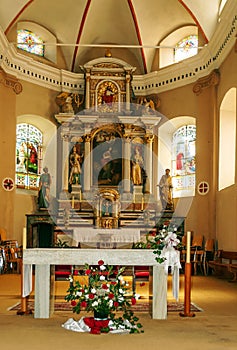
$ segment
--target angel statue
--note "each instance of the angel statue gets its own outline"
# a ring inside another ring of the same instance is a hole
[[[57,94],[56,101],[57,104],[60,108],[62,113],[71,113],[73,114],[78,112],[80,107],[83,103],[84,101],[83,97],[82,97],[78,94],[65,92],[61,92],[58,96]]]

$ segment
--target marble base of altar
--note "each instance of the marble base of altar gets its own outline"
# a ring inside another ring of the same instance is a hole
[[[78,249],[37,248],[33,249],[27,249],[23,251],[23,264],[35,265],[35,307],[34,318],[49,318],[54,311],[54,276],[53,269],[54,265],[83,265],[86,263],[93,265],[97,265],[98,261],[102,259],[105,263],[110,265],[131,266],[151,266],[152,270],[152,310],[151,315],[153,319],[167,319],[167,275],[165,266],[155,262],[154,254],[152,250],[114,249]],[[173,283],[177,289],[174,294],[178,299],[179,277],[179,266],[174,266]]]

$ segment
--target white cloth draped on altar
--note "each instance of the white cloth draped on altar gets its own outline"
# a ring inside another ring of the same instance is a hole
[[[104,229],[84,228],[75,228],[73,231],[73,237],[72,235],[73,240],[77,243],[88,243],[92,244],[101,243],[106,243],[110,244],[114,243],[119,244],[134,243],[140,241],[140,230],[134,229]]]

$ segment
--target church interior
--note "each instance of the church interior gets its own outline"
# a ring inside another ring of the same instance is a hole
[[[237,340],[233,330],[236,324],[237,224],[236,142],[237,58],[237,0],[213,0],[207,3],[202,0],[118,0],[85,0],[78,2],[71,0],[59,4],[56,0],[23,0],[19,2],[2,0],[0,19],[0,94],[1,108],[0,197],[2,205],[0,211],[0,323],[8,319],[13,330],[22,338],[23,324],[34,328],[35,321],[43,335],[43,321],[58,335],[65,331],[61,346],[72,337],[79,337],[58,327],[68,313],[57,312],[47,320],[34,319],[32,315],[20,317],[5,310],[20,298],[24,257],[31,259],[30,251],[39,249],[43,261],[46,250],[59,248],[66,263],[83,250],[92,255],[100,249],[111,261],[124,250],[131,251],[135,248],[147,248],[146,239],[164,228],[176,235],[180,242],[180,298],[185,298],[184,274],[187,261],[188,236],[190,232],[192,292],[195,301],[204,311],[192,318],[180,318],[177,313],[169,313],[166,320],[151,319],[147,314],[141,313],[146,332],[129,340],[130,348],[149,345],[150,349],[156,348],[160,341],[155,329],[161,329],[161,344],[175,344],[174,339],[167,339],[170,330],[177,333],[177,344],[183,348],[191,346],[192,336],[207,349],[232,349]],[[50,273],[54,275],[56,292],[71,272],[60,261]],[[83,350],[96,346],[99,350],[107,340],[103,336],[101,345],[87,336]],[[182,340],[186,327],[190,330],[184,347]],[[143,260],[143,250],[139,249],[135,261]],[[61,248],[73,248],[71,258]],[[168,296],[172,288],[168,275]],[[4,325],[4,339],[10,330]],[[22,348],[27,348],[26,341],[22,339]],[[41,345],[32,341],[36,350]],[[133,265],[132,275],[135,280],[135,269]],[[210,329],[214,323],[215,331]]]

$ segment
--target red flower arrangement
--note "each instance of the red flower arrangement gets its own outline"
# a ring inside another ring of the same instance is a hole
[[[136,298],[128,294],[128,285],[125,281],[122,275],[126,267],[119,268],[117,271],[113,266],[105,265],[103,260],[99,260],[97,267],[91,267],[87,264],[84,265],[84,269],[82,275],[87,277],[85,284],[81,284],[78,280],[74,281],[72,276],[69,277],[70,286],[64,299],[71,303],[74,312],[78,314],[82,311],[93,312],[94,314],[94,318],[88,317],[83,320],[91,329],[91,333],[98,334],[98,328],[103,331],[108,331],[108,325],[107,320],[113,321],[113,325],[118,328],[122,326],[127,329],[129,328],[130,333],[139,333],[142,326],[139,322],[130,307],[136,303]],[[116,312],[122,312],[122,316],[116,317]],[[91,328],[88,323],[93,324]],[[107,321],[105,322],[99,323],[102,321]]]

